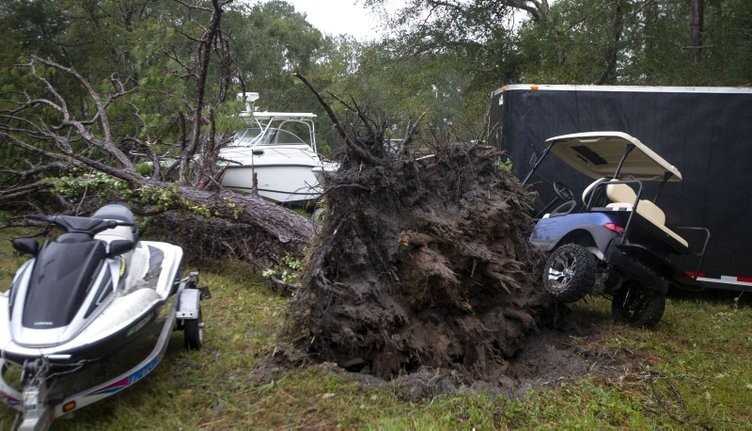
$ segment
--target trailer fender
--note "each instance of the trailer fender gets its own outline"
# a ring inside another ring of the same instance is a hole
[[[201,291],[198,289],[191,288],[187,289],[183,289],[179,295],[176,313],[177,319],[186,320],[198,319],[200,307]]]

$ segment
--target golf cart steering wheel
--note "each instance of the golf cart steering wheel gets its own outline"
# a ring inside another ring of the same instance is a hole
[[[573,200],[568,200],[555,208],[549,213],[549,217],[553,217],[572,213],[577,205],[577,201]]]
[[[556,180],[553,184],[553,188],[557,196],[565,202],[575,200],[573,192],[566,185]]]

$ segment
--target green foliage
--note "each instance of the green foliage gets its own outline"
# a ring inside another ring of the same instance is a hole
[[[178,195],[175,189],[167,189],[160,187],[146,185],[138,189],[138,198],[143,201],[161,208],[169,208],[175,204],[178,197]]]
[[[237,78],[243,85],[235,87],[235,92],[246,91],[259,92],[261,97],[257,104],[259,110],[304,112],[318,110],[319,106],[312,94],[300,84],[291,74],[296,71],[309,76],[317,66],[317,60],[327,55],[322,34],[288,3],[278,0],[251,5],[239,5],[225,14],[223,20],[227,33],[231,35],[233,42],[232,48],[237,66]]]
[[[145,177],[150,175],[153,171],[153,167],[151,162],[140,162],[135,165],[135,167],[136,173],[140,175]]]
[[[280,0],[257,3],[230,3],[222,14],[222,30],[210,57],[203,118],[214,112],[216,130],[224,137],[244,126],[236,114],[243,106],[233,95],[242,90],[260,92],[259,109],[316,112],[319,147],[328,153],[342,143],[314,96],[291,73],[300,71],[324,96],[331,92],[349,103],[353,99],[384,120],[389,138],[402,138],[408,123],[425,113],[421,131],[438,137],[456,135],[462,139],[482,139],[490,91],[502,84],[520,82],[583,84],[601,83],[657,85],[749,85],[752,81],[752,2],[744,0],[706,0],[702,47],[689,45],[690,2],[625,0],[558,0],[547,9],[535,1],[495,2],[480,0],[438,3],[426,0],[410,0],[383,24],[393,30],[391,39],[363,44],[345,36],[324,36],[289,4]],[[0,109],[12,109],[31,95],[57,99],[24,68],[8,67],[35,54],[75,67],[104,96],[113,92],[112,77],[135,89],[111,104],[107,112],[114,139],[125,153],[142,151],[129,138],[145,141],[156,154],[176,158],[192,134],[192,111],[197,95],[195,68],[197,61],[195,40],[203,35],[209,12],[176,2],[100,0],[83,2],[70,0],[5,0],[0,6],[0,23],[5,30],[0,60]],[[40,67],[40,73],[63,95],[72,114],[79,118],[94,118],[93,104],[82,85],[67,75]],[[0,139],[0,158],[5,166],[18,169],[49,160],[14,147]],[[29,118],[54,126],[61,124],[62,117],[44,104],[29,111]],[[109,157],[73,139],[73,149],[109,164]],[[353,114],[329,98],[336,113],[342,117]],[[32,139],[29,143],[46,149],[51,144]],[[94,122],[90,129],[97,137],[104,131]],[[147,165],[140,164],[136,172],[148,176]],[[365,5],[378,6],[387,0],[367,0]],[[199,132],[206,134],[210,125],[203,123]],[[14,180],[0,178],[0,186]]]
[[[704,41],[702,47],[696,48],[689,45],[690,2],[645,2],[633,0],[620,0],[609,2],[594,0],[561,0],[552,5],[548,21],[526,23],[520,32],[520,49],[525,57],[520,69],[522,78],[525,82],[594,84],[599,83],[657,85],[748,85],[752,79],[749,65],[752,61],[752,38],[748,37],[752,16],[752,3],[742,0],[704,1]],[[615,71],[608,77],[607,62],[609,51],[613,50]],[[692,51],[699,51],[698,63],[692,61]]]
[[[403,50],[422,55],[429,53],[449,54],[454,62],[470,65],[463,70],[474,85],[480,84],[487,91],[502,84],[523,82],[577,84],[708,85],[749,85],[752,80],[752,3],[744,0],[704,0],[704,22],[701,47],[692,46],[689,40],[691,16],[690,2],[626,0],[564,0],[544,2],[525,0],[514,2],[489,2],[479,0],[441,3],[425,0],[412,0],[399,10],[391,23],[406,46]],[[367,0],[368,5],[382,5],[386,0]],[[697,53],[697,61],[693,61],[693,53]],[[528,15],[520,24],[522,14]]]
[[[558,83],[586,83],[593,84],[601,81],[607,46],[611,39],[608,35],[610,28],[610,17],[616,9],[617,2],[598,2],[597,6],[582,0],[571,1],[565,6],[554,5],[546,22],[539,23],[530,21],[525,24],[520,32],[520,42],[524,58],[521,68],[521,79],[525,82]]]
[[[354,99],[371,114],[383,118],[387,127],[387,138],[402,139],[408,124],[424,114],[420,129],[441,136],[450,131],[460,131],[477,139],[484,120],[484,114],[487,109],[488,88],[478,89],[473,81],[473,74],[468,72],[469,64],[448,53],[426,53],[418,56],[405,51],[405,47],[395,41],[360,44],[341,38],[335,62],[324,66],[339,70],[342,75],[336,75],[327,91],[336,94],[349,103]],[[335,102],[333,107],[346,115],[340,104]]]
[[[511,159],[507,158],[505,159],[498,159],[495,164],[498,169],[503,172],[508,173],[512,173],[513,168],[512,161]]]
[[[90,197],[97,197],[100,201],[107,202],[123,200],[128,201],[135,205],[148,206],[156,210],[167,210],[173,208],[180,208],[205,217],[211,217],[211,211],[203,205],[198,205],[182,196],[175,183],[169,189],[159,186],[145,185],[137,189],[133,189],[125,182],[101,172],[74,172],[70,175],[65,175],[53,180],[53,191],[63,196],[76,200],[80,200]]]
[[[300,272],[302,268],[302,265],[300,260],[291,256],[284,256],[281,260],[280,264],[262,271],[262,276],[269,278],[276,278],[288,285],[296,285],[299,281]]]
[[[1,66],[24,62],[32,53],[73,67],[89,80],[103,96],[113,91],[111,76],[136,86],[137,90],[115,102],[108,110],[109,121],[116,139],[130,136],[151,142],[156,153],[177,155],[181,150],[181,141],[190,137],[191,109],[197,95],[195,75],[196,49],[193,39],[201,38],[209,17],[208,12],[175,2],[131,1],[106,0],[91,2],[36,0],[7,0],[0,8],[0,22],[6,30],[5,43],[0,51]],[[217,133],[230,133],[243,126],[237,115],[242,106],[234,97],[242,89],[261,92],[264,105],[269,110],[311,111],[318,106],[309,91],[297,85],[290,73],[294,70],[309,71],[323,55],[320,50],[324,42],[321,34],[287,3],[273,1],[251,7],[242,5],[226,9],[222,16],[222,32],[210,59],[203,116],[208,119],[210,108],[214,113]],[[0,97],[0,108],[15,106],[25,99],[24,90],[33,95],[56,99],[23,69],[5,68],[0,70],[0,85],[4,97]],[[75,82],[50,71],[44,71],[76,117],[91,118],[92,104],[83,88]],[[52,115],[47,124],[57,124],[60,120]],[[219,59],[220,48],[231,56]],[[203,125],[202,133],[208,132],[208,125]]]
[[[91,196],[98,196],[101,200],[105,201],[123,197],[127,198],[132,196],[132,192],[125,182],[100,172],[84,172],[74,171],[67,175],[62,176],[53,180],[53,191],[58,194],[69,197],[81,198]]]

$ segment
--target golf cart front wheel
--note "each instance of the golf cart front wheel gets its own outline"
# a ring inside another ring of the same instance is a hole
[[[559,247],[552,252],[547,260],[544,270],[543,281],[545,289],[558,300],[564,302],[575,302],[591,292],[594,285],[597,268],[595,257],[585,248],[576,244],[566,244]]]
[[[616,321],[623,322],[636,327],[644,327],[651,328],[656,326],[661,319],[665,309],[665,294],[661,292],[647,288],[633,281],[625,281],[622,286],[614,294],[611,307],[613,316]]]

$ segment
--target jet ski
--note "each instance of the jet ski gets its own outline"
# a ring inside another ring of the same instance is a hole
[[[199,349],[203,341],[201,300],[208,297],[208,290],[197,288],[198,272],[181,279],[183,250],[178,246],[163,242],[140,241],[133,213],[123,205],[109,203],[90,216],[49,215],[33,217],[62,229],[62,234],[40,246],[34,238],[16,238],[12,242],[15,249],[30,258],[17,270],[9,290],[0,294],[0,401],[18,411],[15,430],[45,430],[56,419],[125,389],[149,374],[161,360],[174,330],[183,330],[185,348]]]

